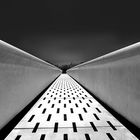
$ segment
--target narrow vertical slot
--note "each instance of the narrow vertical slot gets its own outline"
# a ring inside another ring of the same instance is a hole
[[[21,136],[22,135],[16,135],[18,136],[14,139],[16,140],[20,140]]]
[[[73,108],[70,108],[71,113],[75,113],[73,111]]]
[[[56,122],[54,126],[54,133],[57,133],[58,131],[58,122]]]
[[[67,121],[67,116],[68,115],[64,114],[64,121]]]
[[[113,124],[109,121],[107,121],[107,122],[113,130],[117,130]]]
[[[43,115],[46,111],[46,108],[44,108],[42,112]]]
[[[76,123],[74,122],[72,123],[73,127],[73,132],[77,132],[77,130]]]
[[[63,137],[64,140],[68,140],[68,134],[64,134]]]
[[[87,112],[86,108],[83,108],[84,112],[87,113]]]
[[[83,101],[79,100],[80,103],[83,103],[81,102]]]
[[[43,105],[41,104],[37,107],[39,108]]]
[[[93,122],[90,122],[91,125],[94,131],[98,131]]]
[[[31,122],[33,119],[35,115],[32,115],[28,121],[29,122]]]
[[[49,114],[47,120],[48,121],[50,121],[51,117],[51,114]]]
[[[64,104],[64,108],[66,108],[66,104]]]
[[[50,100],[48,100],[48,103],[50,103]]]
[[[51,108],[54,108],[54,104],[52,104]]]
[[[82,122],[83,120],[83,118],[81,114],[77,114],[79,115],[79,118]]]
[[[86,103],[89,108],[91,106],[87,103]]]
[[[61,103],[61,100],[59,100],[59,103]]]
[[[110,140],[114,140],[114,139],[110,133],[106,133],[108,137]]]
[[[98,120],[100,120],[98,116],[96,116],[98,115],[93,113],[94,117]]]
[[[79,104],[75,103],[75,106],[78,107],[78,105]]]
[[[69,100],[69,103],[71,103],[71,100]]]
[[[101,113],[100,109],[98,108],[95,109],[100,113]]]
[[[61,112],[60,111],[60,108],[57,108],[57,113]]]
[[[40,123],[36,123],[35,127],[33,129],[32,133],[35,133],[37,131],[39,124]]]
[[[40,138],[40,140],[45,140],[45,134],[42,134]]]
[[[89,134],[86,133],[85,136],[86,140],[91,140]]]
[[[94,103],[90,100],[89,101],[90,103]]]

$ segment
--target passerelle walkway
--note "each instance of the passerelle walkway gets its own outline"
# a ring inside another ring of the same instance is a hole
[[[66,74],[61,74],[48,89],[44,94],[16,126],[6,138],[6,140],[137,140],[137,138],[127,129],[115,118],[100,104],[85,90],[74,80],[70,76]]]

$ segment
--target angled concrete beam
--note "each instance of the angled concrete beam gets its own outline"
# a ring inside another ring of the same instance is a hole
[[[5,125],[17,114],[30,102],[48,85],[61,73],[61,70],[54,66],[36,57],[17,48],[5,42],[0,40],[0,128],[1,128]]]
[[[131,122],[137,126],[140,127],[140,43],[135,43],[137,44],[134,44],[124,48],[108,54],[92,60],[76,66],[68,70],[68,73],[87,88],[99,98],[120,114],[126,118]]]

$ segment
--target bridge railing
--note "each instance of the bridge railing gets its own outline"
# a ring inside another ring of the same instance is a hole
[[[1,41],[0,42],[0,129],[4,126],[17,114],[29,103],[48,85],[61,73],[61,70],[54,66],[40,59],[21,50],[5,42]]]
[[[137,126],[140,127],[140,43],[135,43],[137,44],[134,44],[124,48],[108,54],[93,60],[84,63],[76,66],[68,70],[68,74],[72,76],[89,90],[93,93],[100,99],[117,112],[126,118],[131,122]]]

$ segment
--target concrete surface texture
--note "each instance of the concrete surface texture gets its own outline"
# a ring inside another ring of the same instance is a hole
[[[137,43],[122,49],[106,55],[90,61],[79,65],[74,67],[69,70],[68,71],[69,76],[70,75],[77,80],[93,93],[104,102],[116,111],[126,118],[131,122],[140,128],[140,43]]]
[[[1,128],[5,125],[29,103],[48,85],[61,73],[61,70],[60,70],[54,66],[27,53],[19,49],[18,49],[11,45],[2,41],[0,41],[0,128]]]
[[[66,74],[61,74],[47,90],[38,101],[30,110],[25,116],[16,126],[6,138],[5,140],[139,140],[132,134],[117,120],[100,104],[85,90],[74,80],[70,76]]]

